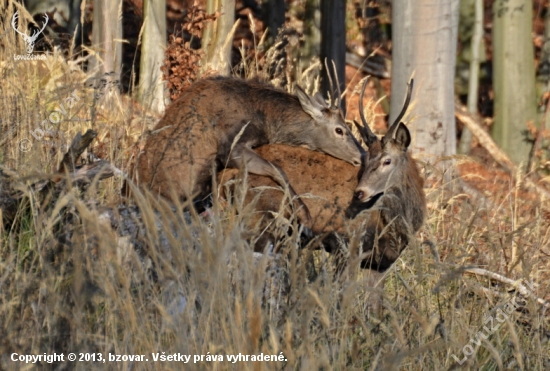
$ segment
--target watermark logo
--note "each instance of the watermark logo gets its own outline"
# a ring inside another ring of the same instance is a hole
[[[53,111],[49,114],[48,118],[44,120],[33,130],[32,129],[30,133],[37,141],[41,141],[45,135],[46,132],[50,131],[54,128],[52,124],[59,124],[62,118],[68,114],[66,108],[72,109],[80,99],[75,88],[72,94],[65,98],[63,102],[59,105],[58,109]],[[18,143],[20,151],[27,152],[31,149],[32,145],[32,141],[28,138],[23,138]]]
[[[517,295],[504,304],[503,309],[499,308],[495,311],[495,316],[489,315],[484,322],[483,330],[479,331],[471,338],[469,343],[462,348],[463,358],[461,359],[454,354],[451,355],[458,364],[461,365],[474,353],[474,346],[472,345],[480,346],[482,341],[488,339],[488,337],[496,332],[500,327],[521,304],[516,302]],[[527,296],[536,297],[533,293],[534,289],[534,285],[526,280],[524,282],[526,287],[530,287],[527,290]]]
[[[40,30],[34,30],[30,36],[25,33],[23,33],[17,29],[16,22],[19,17],[18,10],[13,15],[11,24],[13,29],[22,36],[26,44],[27,55],[14,55],[14,60],[21,59],[31,60],[34,59],[45,59],[45,55],[37,56],[33,56],[31,55],[34,49],[35,43],[37,38],[43,31],[47,25],[49,18],[47,14],[44,14],[44,24]]]

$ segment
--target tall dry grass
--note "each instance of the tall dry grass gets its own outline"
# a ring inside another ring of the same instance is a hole
[[[464,267],[478,266],[516,280],[527,279],[536,283],[536,297],[548,296],[548,258],[550,229],[542,211],[549,209],[548,201],[537,196],[529,200],[522,198],[520,185],[511,182],[508,194],[459,194],[459,177],[446,185],[437,169],[426,166],[425,172],[440,182],[428,190],[429,213],[423,230],[385,276],[383,312],[372,311],[372,293],[381,293],[370,286],[370,277],[354,266],[346,276],[335,279],[332,257],[314,251],[315,278],[308,266],[310,251],[300,249],[299,233],[281,233],[279,256],[254,257],[250,247],[259,231],[244,229],[249,215],[240,204],[222,208],[214,201],[214,214],[209,220],[175,209],[139,193],[135,202],[141,210],[143,227],[118,235],[104,216],[102,205],[119,203],[120,178],[107,180],[81,193],[71,189],[53,203],[40,202],[28,184],[39,175],[55,171],[63,154],[63,148],[76,133],[92,127],[99,132],[93,151],[123,169],[139,134],[154,124],[155,118],[135,107],[129,98],[105,95],[102,102],[94,99],[94,90],[87,86],[89,78],[75,62],[68,62],[54,51],[45,62],[13,61],[13,54],[24,53],[23,39],[7,31],[0,47],[1,105],[0,158],[3,172],[10,175],[29,198],[14,222],[0,232],[0,369],[153,370],[428,370],[468,369],[477,370],[546,370],[550,365],[548,314],[529,296],[489,338],[476,345],[469,340],[517,294],[509,286],[463,272]],[[144,354],[148,362],[68,362],[28,365],[12,361],[10,355],[54,353],[67,353]],[[81,99],[46,138],[37,141],[29,134],[75,88]],[[153,362],[152,353],[223,356],[225,361],[201,362],[182,365],[178,362]],[[228,362],[226,355],[282,354],[285,362]],[[462,348],[469,343],[476,352],[459,368],[451,354],[463,359]],[[1,9],[4,17],[0,30],[8,30],[13,9]],[[19,142],[26,138],[33,142],[29,152],[21,152]],[[517,263],[509,260],[514,245],[518,252]]]

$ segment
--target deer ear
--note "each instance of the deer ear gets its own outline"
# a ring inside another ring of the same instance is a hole
[[[316,98],[312,98],[300,87],[296,84],[296,90],[297,96],[299,100],[303,110],[313,118],[316,119],[320,118],[324,115],[322,113],[323,106],[317,102]]]
[[[318,103],[321,107],[327,108],[329,107],[326,102],[325,98],[323,97],[322,93],[318,92],[313,96],[313,100]]]
[[[411,140],[411,136],[409,131],[407,127],[401,122],[400,122],[397,128],[394,133],[393,141],[403,150],[406,150],[410,144]]]

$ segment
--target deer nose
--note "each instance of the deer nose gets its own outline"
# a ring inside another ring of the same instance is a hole
[[[357,191],[355,194],[355,198],[360,201],[361,201],[364,195],[363,191]]]

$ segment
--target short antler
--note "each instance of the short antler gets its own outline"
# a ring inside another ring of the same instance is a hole
[[[363,83],[360,94],[359,107],[360,114],[362,126],[358,124],[354,121],[355,124],[365,144],[369,147],[379,139],[376,136],[371,130],[364,115],[364,107],[363,103],[364,95],[368,81],[368,78],[366,78]]]
[[[393,138],[393,135],[399,123],[405,114],[408,108],[410,102],[412,91],[414,80],[415,79],[411,78],[408,84],[407,92],[403,107],[401,111],[397,117],[389,128],[383,139],[383,142],[385,142],[389,139]]]

